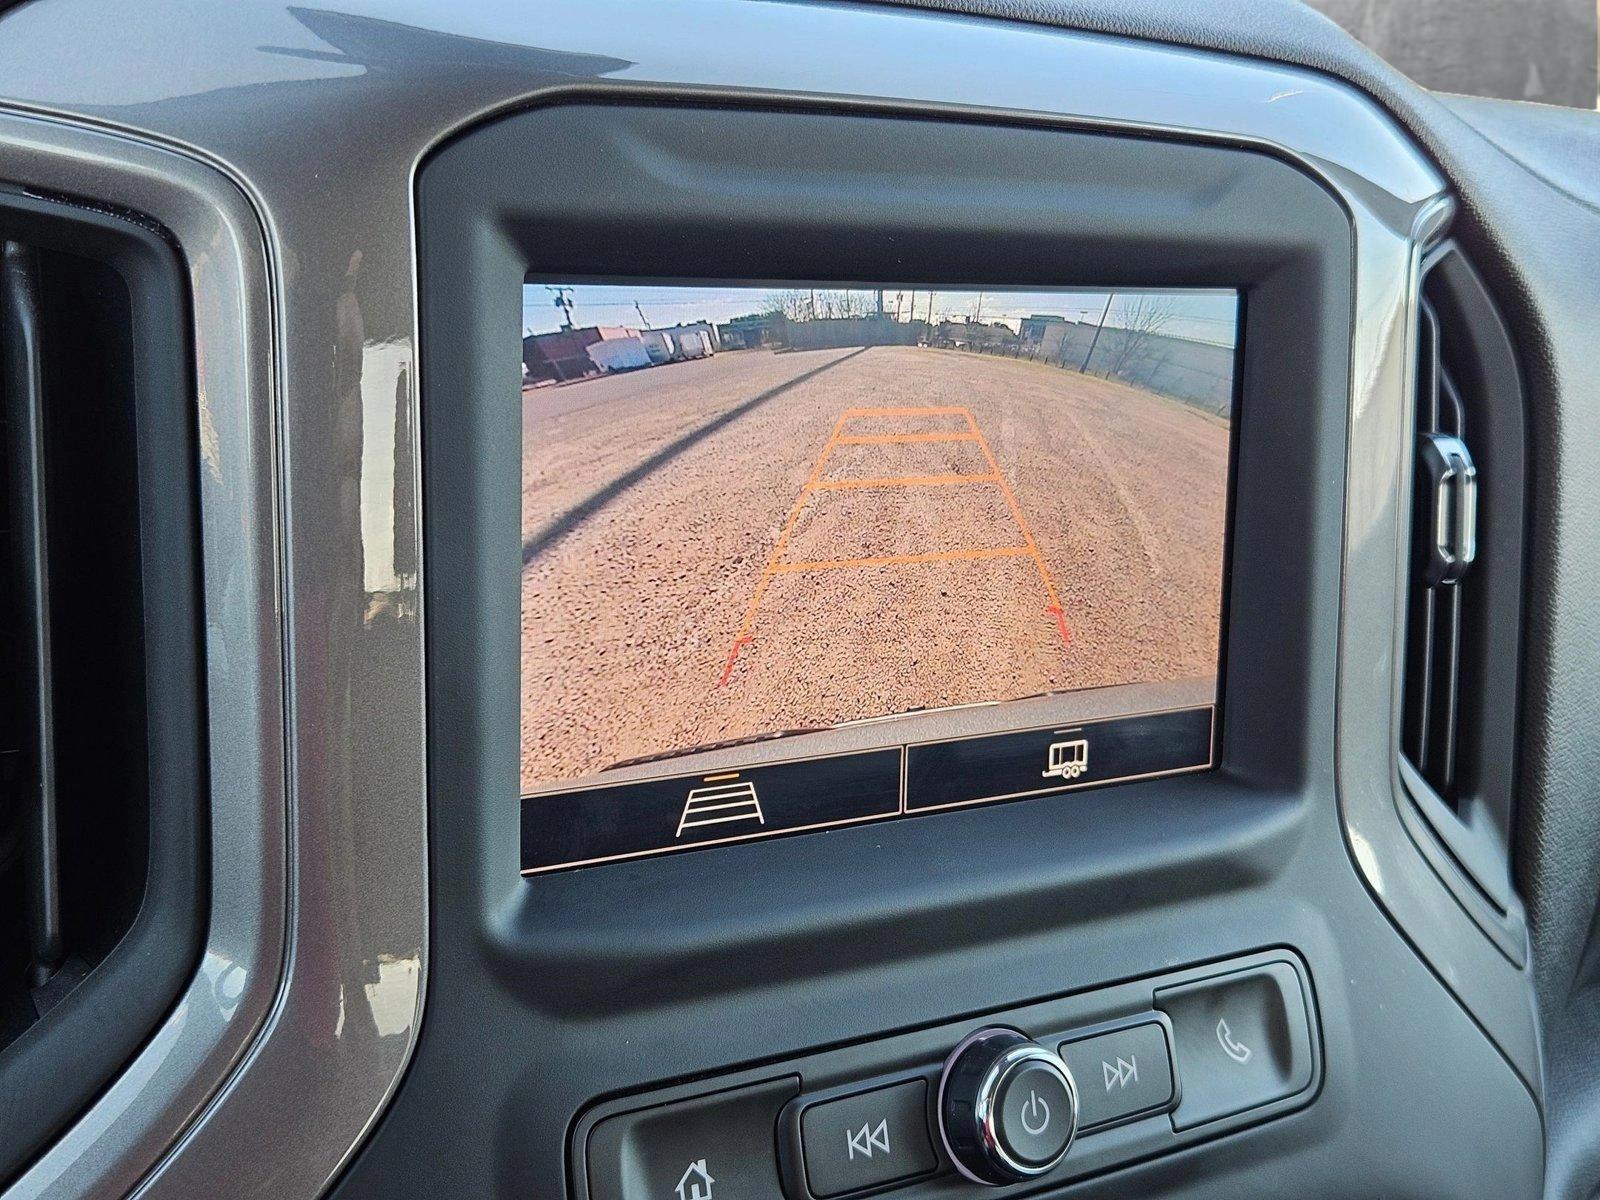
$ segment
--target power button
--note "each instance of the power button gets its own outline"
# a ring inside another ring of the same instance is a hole
[[[1062,1058],[1016,1030],[992,1026],[969,1035],[951,1052],[942,1075],[937,1106],[944,1145],[959,1173],[975,1182],[996,1186],[1046,1175],[1061,1162],[1073,1142],[1078,1122],[1078,1102],[1075,1082]]]
[[[1063,1076],[1055,1066],[1041,1061],[1025,1061],[1010,1071],[1000,1082],[996,1097],[996,1135],[1013,1158],[1030,1165],[1040,1165],[1057,1160],[1072,1138],[1072,1097]]]

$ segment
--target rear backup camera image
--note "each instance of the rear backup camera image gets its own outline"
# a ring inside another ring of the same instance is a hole
[[[1128,684],[1195,682],[1211,703],[1218,669],[1238,302],[1233,292],[596,285],[535,281],[524,286],[522,375],[521,780],[523,793],[645,761],[792,732],[801,755],[805,733],[878,718]]]

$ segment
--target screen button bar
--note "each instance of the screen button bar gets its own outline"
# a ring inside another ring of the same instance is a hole
[[[522,797],[521,852],[523,873],[531,874],[924,813],[952,807],[1004,801],[1204,769],[1214,765],[1214,706],[1191,708],[777,763],[531,795]]]

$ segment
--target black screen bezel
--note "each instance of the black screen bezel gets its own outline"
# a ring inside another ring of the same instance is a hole
[[[1317,980],[1339,981],[1345,952],[1388,957],[1392,948],[1339,838],[1333,760],[1344,460],[1347,437],[1353,233],[1343,206],[1296,165],[1255,150],[987,120],[940,120],[641,100],[639,104],[564,103],[505,117],[438,151],[419,176],[431,912],[430,1018],[412,1075],[459,1096],[496,1129],[497,1175],[511,1187],[546,1186],[563,1172],[562,1131],[592,1098],[922,1024],[1266,945],[1296,946]],[[689,265],[719,278],[1006,278],[1023,287],[1069,277],[1085,286],[1226,287],[1243,293],[1230,562],[1223,647],[1228,716],[1216,771],[1089,792],[1064,805],[1052,797],[526,878],[518,874],[520,411],[514,386],[521,283],[527,275],[683,277]],[[1354,1062],[1348,993],[1320,993],[1329,1057]],[[961,968],[928,987],[930,966],[960,954]]]

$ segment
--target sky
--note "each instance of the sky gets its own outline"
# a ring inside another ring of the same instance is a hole
[[[662,327],[701,320],[717,323],[771,307],[768,301],[781,287],[714,287],[663,285],[610,285],[570,284],[573,323],[577,326],[613,325]],[[1109,292],[1073,290],[1045,291],[939,289],[931,293],[935,319],[979,318],[986,322],[1003,321],[1015,329],[1022,318],[1037,313],[1098,322]],[[1231,291],[1194,291],[1159,293],[1171,297],[1172,314],[1161,331],[1179,337],[1231,346],[1236,336],[1237,296]],[[555,331],[561,327],[562,316],[549,285],[527,282],[523,292],[523,334]],[[908,319],[914,303],[917,317],[926,317],[931,291],[900,286],[885,287],[885,308],[892,313],[898,300],[902,316]],[[1114,327],[1133,292],[1117,292],[1106,320]]]

